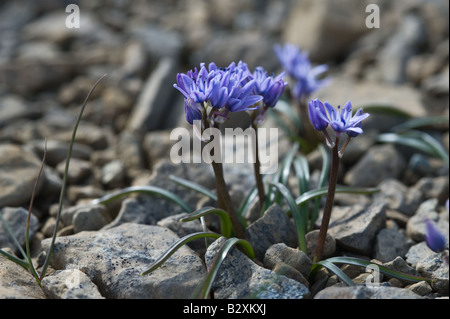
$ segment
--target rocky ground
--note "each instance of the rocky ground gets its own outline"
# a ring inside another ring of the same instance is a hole
[[[282,71],[272,48],[275,43],[291,42],[307,50],[314,63],[329,64],[332,82],[313,96],[337,106],[350,100],[354,106],[382,104],[419,118],[434,115],[448,116],[449,78],[448,1],[336,1],[216,0],[124,1],[102,0],[90,1],[14,0],[0,3],[0,211],[23,246],[28,206],[47,140],[46,166],[38,186],[31,222],[31,249],[37,267],[41,266],[53,232],[68,145],[80,106],[94,82],[104,74],[109,74],[94,91],[79,127],[71,162],[66,196],[51,266],[41,288],[28,272],[0,255],[0,298],[189,298],[196,292],[223,241],[219,239],[206,249],[201,240],[183,247],[158,270],[147,276],[139,275],[178,238],[202,229],[199,222],[178,222],[185,210],[163,198],[147,195],[129,196],[107,205],[86,205],[91,200],[132,185],[153,185],[172,191],[194,209],[213,204],[207,197],[174,184],[168,177],[173,175],[194,181],[214,191],[215,183],[211,168],[204,164],[175,164],[170,161],[170,131],[176,127],[185,126],[182,96],[173,87],[177,72],[185,72],[203,61],[225,66],[232,61],[244,60],[251,68],[261,65],[274,72]],[[379,188],[381,192],[371,195],[337,194],[329,231],[330,239],[326,256],[358,256],[406,273],[432,278],[434,282],[412,284],[384,276],[382,285],[376,288],[365,285],[369,273],[358,267],[345,265],[341,268],[359,285],[347,287],[331,274],[322,273],[320,282],[307,281],[312,257],[297,250],[294,222],[285,214],[285,207],[273,205],[246,229],[247,238],[255,250],[256,260],[252,261],[237,249],[232,250],[220,269],[213,287],[212,297],[218,299],[254,297],[263,298],[357,298],[361,299],[416,298],[448,298],[448,265],[426,246],[424,218],[432,219],[448,240],[449,213],[445,206],[449,189],[448,163],[405,146],[378,142],[377,137],[405,119],[373,113],[363,124],[366,133],[353,141],[343,158],[338,184]],[[233,201],[238,206],[254,183],[251,166],[232,164],[224,166]],[[448,155],[449,143],[448,123],[422,128],[443,145]],[[380,29],[367,29],[365,6],[370,3],[379,4],[381,22]],[[80,29],[65,28],[66,6],[71,3],[80,5]],[[307,155],[313,181],[317,181],[321,164],[320,151],[315,151]],[[0,249],[20,255],[1,222]],[[281,140],[279,153],[282,157],[292,146],[286,138]],[[310,233],[308,247],[313,246],[315,233]],[[289,184],[296,190],[294,177]]]

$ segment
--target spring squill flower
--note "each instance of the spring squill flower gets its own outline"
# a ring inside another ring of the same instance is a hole
[[[173,86],[183,94],[185,101],[185,111],[186,119],[191,125],[195,119],[200,121],[207,107],[212,107],[214,110],[209,118],[213,122],[226,117],[229,112],[235,112],[255,109],[254,104],[262,100],[262,96],[253,94],[254,80],[250,79],[250,73],[245,63],[240,62],[236,65],[233,61],[227,68],[218,68],[214,63],[210,63],[207,69],[204,63],[200,64],[200,72],[196,68],[187,72],[186,74],[181,73],[177,75],[177,83]]]
[[[328,66],[324,64],[313,67],[307,53],[301,51],[297,46],[287,43],[283,46],[278,44],[274,46],[274,50],[283,68],[294,81],[293,86],[291,91],[294,99],[299,100],[303,97],[306,97],[321,87],[328,83],[328,79],[319,79],[319,77],[328,70]]]
[[[337,110],[327,102],[323,103],[316,98],[308,103],[308,108],[309,118],[314,129],[320,131],[324,134],[327,144],[332,150],[332,158],[330,172],[330,178],[327,197],[324,209],[324,211],[314,258],[314,262],[320,261],[330,220],[333,204],[337,181],[340,159],[344,151],[351,139],[363,133],[362,126],[362,121],[370,115],[363,112],[362,107],[353,115],[350,101],[346,103],[342,109],[338,106]],[[347,139],[344,144],[339,150],[339,141],[342,133],[347,133]],[[335,133],[335,141],[332,140],[327,131],[329,125]]]

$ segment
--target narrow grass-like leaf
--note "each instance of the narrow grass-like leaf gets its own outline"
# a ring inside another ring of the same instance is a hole
[[[391,277],[395,277],[395,278],[410,282],[414,282],[425,281],[429,282],[432,280],[425,278],[411,275],[396,271],[387,268],[387,267],[365,260],[353,257],[334,257],[327,259],[327,261],[334,264],[347,264],[359,266],[365,268],[369,266],[376,266],[380,272]]]
[[[217,195],[208,189],[196,183],[170,174],[169,179],[179,185],[184,187],[195,191],[206,196],[215,201],[217,201]]]
[[[289,206],[293,216],[296,226],[299,245],[300,250],[306,253],[306,244],[305,235],[306,225],[304,224],[306,219],[302,214],[302,212],[289,191],[286,186],[280,183],[271,183],[271,185],[277,188],[283,196],[287,202]]]
[[[84,101],[75,124],[73,130],[71,139],[67,155],[63,177],[62,185],[60,194],[59,203],[54,230],[50,247],[43,265],[41,274],[39,279],[42,280],[46,273],[51,258],[60,220],[63,203],[66,191],[67,182],[69,166],[73,147],[75,140],[77,129],[81,120],[84,110],[91,95],[95,88],[106,75],[106,73],[96,81],[93,86],[88,93]]]
[[[244,219],[244,215],[247,211],[251,204],[258,196],[258,192],[256,186],[254,186],[247,195],[241,205],[238,211],[238,216],[240,216],[240,218]]]
[[[449,165],[449,157],[446,151],[441,144],[428,134],[418,131],[409,131],[403,134],[397,133],[386,133],[378,135],[377,140],[378,142],[389,143],[394,143],[403,145],[408,146],[414,148],[419,151],[429,155],[443,159],[447,166]]]
[[[275,122],[279,128],[281,128],[288,137],[293,137],[298,135],[298,131],[303,125],[300,118],[294,111],[290,105],[284,100],[279,100],[277,104],[276,108],[269,108],[267,112],[272,118]],[[282,118],[283,116],[292,123],[286,123],[286,121]]]
[[[147,185],[141,186],[130,186],[97,199],[91,201],[90,203],[94,205],[99,204],[106,204],[116,200],[124,196],[129,195],[135,193],[142,193],[146,194],[157,195],[165,198],[174,202],[184,209],[187,212],[192,212],[193,210],[181,199],[178,196],[171,192],[159,187]]]
[[[203,288],[202,289],[200,299],[207,299],[207,296],[209,296],[212,285],[215,279],[219,269],[221,265],[227,256],[229,251],[236,245],[240,244],[244,250],[247,256],[252,260],[255,256],[253,249],[250,244],[246,241],[242,239],[234,238],[229,238],[223,245],[218,252],[214,261],[203,284]]]
[[[308,191],[309,187],[310,175],[308,163],[305,156],[299,155],[294,159],[293,164],[296,174],[298,182],[299,188],[299,193],[300,195]],[[304,228],[304,232],[306,235],[308,224],[308,205],[300,205],[300,213],[303,219],[302,224]]]
[[[398,108],[394,106],[386,104],[374,104],[370,105],[366,105],[358,106],[353,107],[354,113],[361,107],[363,108],[365,113],[386,115],[404,118],[412,118],[411,114],[401,110]]]
[[[404,132],[410,130],[429,127],[432,127],[443,124],[448,123],[449,119],[448,117],[442,116],[428,116],[426,117],[414,118],[403,123],[395,126],[391,129],[392,131],[397,133]]]
[[[297,205],[302,205],[306,204],[310,200],[316,198],[316,197],[326,195],[328,192],[328,187],[323,187],[318,189],[312,190],[305,193],[296,198],[295,201]],[[336,186],[336,193],[362,194],[369,195],[380,191],[378,188],[370,188],[356,187],[340,186]]]
[[[4,218],[2,214],[0,214],[0,220],[3,223],[4,227],[13,241],[17,248],[20,252],[25,260],[26,258],[27,260],[27,255],[21,246],[21,245],[18,240],[11,228],[8,224],[6,220]]]
[[[279,182],[284,185],[287,183],[288,178],[291,168],[294,157],[297,152],[298,148],[298,144],[294,144],[293,148],[290,151],[284,158],[279,171],[274,176],[273,183]],[[266,201],[264,205],[263,213],[271,204],[276,203],[281,204],[282,197],[278,191],[273,192],[269,187]]]
[[[308,191],[309,189],[310,174],[309,169],[308,163],[306,157],[302,155],[299,155],[294,159],[293,163],[296,174],[298,180],[299,188],[299,194],[301,194]]]
[[[219,216],[221,221],[221,232],[223,236],[227,238],[231,237],[232,231],[232,226],[230,218],[227,212],[221,209],[213,207],[203,207],[189,214],[188,216],[181,219],[182,222],[186,222],[191,221],[210,214],[215,214]]]
[[[44,166],[46,157],[47,149],[47,140],[45,140],[44,145],[44,151],[43,158],[41,164],[32,192],[28,213],[27,219],[26,230],[26,237],[25,241],[27,258],[30,270],[30,271],[37,281],[39,285],[41,285],[41,281],[31,258],[30,241],[29,233],[30,227],[31,222],[32,210],[37,189],[38,183],[40,179]]]
[[[27,270],[29,270],[29,266],[28,262],[20,259],[15,256],[8,253],[1,249],[0,250],[0,255],[2,255],[6,258],[12,261],[21,266]]]
[[[160,267],[167,259],[171,256],[180,248],[184,245],[193,240],[201,238],[218,238],[222,236],[218,234],[211,232],[196,232],[198,233],[193,233],[185,236],[181,238],[172,244],[167,250],[167,251],[155,260],[148,270],[144,271],[141,275],[143,276],[146,275]]]
[[[355,286],[355,283],[338,267],[335,264],[328,260],[323,260],[314,264],[311,270],[310,277],[311,278],[313,278],[317,270],[322,266],[326,268],[332,272],[346,284],[349,286]]]

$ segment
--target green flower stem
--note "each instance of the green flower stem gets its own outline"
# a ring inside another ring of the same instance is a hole
[[[340,157],[338,149],[339,141],[339,136],[336,136],[335,145],[332,149],[332,156],[330,176],[327,198],[326,201],[322,221],[320,228],[319,233],[315,254],[313,262],[315,263],[320,261],[322,256],[324,246],[330,220],[334,199],[336,188]]]
[[[240,221],[233,207],[230,196],[227,189],[223,174],[223,168],[222,163],[218,163],[212,160],[212,165],[216,179],[216,186],[218,198],[218,208],[222,209],[226,211],[230,217],[231,222],[234,230],[237,237],[241,239],[245,239],[245,232],[243,226]]]

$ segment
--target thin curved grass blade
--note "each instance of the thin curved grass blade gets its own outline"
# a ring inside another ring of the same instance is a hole
[[[182,222],[186,222],[194,220],[205,216],[210,214],[214,214],[218,215],[221,221],[221,232],[224,237],[228,238],[231,236],[232,230],[232,226],[230,218],[227,212],[221,209],[213,207],[204,207],[202,208],[197,210],[192,213],[188,214],[190,215],[181,219]]]
[[[365,260],[353,257],[333,257],[326,260],[329,262],[335,264],[349,264],[359,266],[365,268],[369,266],[374,266],[378,268],[380,272],[391,277],[395,277],[395,278],[410,282],[414,282],[425,281],[429,282],[432,280],[425,278],[411,275],[396,271],[387,268],[387,267]]]
[[[295,201],[297,205],[304,205],[310,200],[320,196],[326,195],[328,192],[328,187],[323,187],[318,189],[312,190],[305,193],[296,198]],[[369,195],[381,191],[377,188],[370,188],[356,187],[340,186],[336,186],[336,193],[362,194]]]
[[[286,186],[280,183],[272,183],[269,185],[276,187],[280,192],[283,196],[287,202],[293,215],[296,226],[299,245],[300,250],[306,253],[306,242],[305,237],[306,225],[305,223],[306,217],[302,216],[302,212],[289,191]]]
[[[209,296],[211,288],[216,277],[219,269],[221,265],[227,256],[229,251],[236,245],[240,244],[244,250],[246,254],[250,259],[254,259],[255,256],[254,251],[250,244],[246,240],[235,238],[230,238],[222,246],[217,254],[216,258],[213,263],[203,284],[203,289],[202,289],[200,298],[205,299]]]
[[[404,132],[410,130],[429,127],[435,127],[439,125],[445,124],[449,122],[449,118],[445,116],[428,116],[426,117],[414,118],[403,123],[395,126],[391,129],[394,132],[399,133]]]
[[[15,245],[22,255],[24,259],[27,259],[27,255],[23,249],[17,238],[11,228],[7,222],[4,218],[2,214],[0,214],[0,221],[3,223],[4,227],[13,241]],[[7,254],[6,251],[5,253]]]
[[[311,278],[313,278],[316,272],[320,267],[324,267],[326,268],[333,273],[346,284],[349,286],[355,286],[356,284],[338,267],[335,264],[328,260],[323,260],[314,264],[311,270],[310,277]]]
[[[72,153],[73,145],[75,141],[76,133],[80,122],[85,108],[90,97],[96,87],[100,82],[106,75],[106,73],[96,81],[88,93],[83,103],[72,132],[72,135],[67,155],[63,177],[59,201],[58,212],[57,210],[56,220],[51,243],[45,260],[43,265],[41,274],[39,280],[42,280],[45,275],[51,258],[61,216],[63,201],[65,197],[67,182],[69,166]]]
[[[167,250],[167,251],[155,260],[148,270],[144,271],[141,275],[143,276],[148,274],[152,272],[158,268],[169,258],[180,248],[184,245],[193,240],[203,238],[218,238],[222,236],[216,233],[208,232],[198,232],[196,233],[190,234],[181,238],[172,244]]]
[[[290,151],[284,158],[279,171],[274,175],[272,182],[275,183],[280,182],[278,183],[286,184],[288,179],[294,157],[298,149],[298,144],[294,144],[293,148]],[[282,197],[278,191],[273,191],[270,187],[266,196],[266,200],[264,204],[262,214],[272,203],[281,203]]]
[[[238,217],[239,215],[241,219],[245,219],[243,217],[249,208],[251,204],[258,196],[258,192],[256,186],[254,186],[247,195],[241,205],[238,211]]]
[[[179,185],[184,187],[195,191],[206,196],[215,201],[217,201],[217,195],[208,189],[196,183],[170,174],[169,179]]]
[[[293,164],[295,172],[297,177],[299,190],[299,194],[303,194],[309,190],[310,175],[308,163],[305,156],[299,155],[294,159]],[[308,224],[308,205],[302,205],[298,207],[300,207],[301,215],[303,219],[302,224],[304,227],[304,231],[306,235]]]
[[[404,118],[412,118],[411,114],[401,110],[398,108],[392,105],[384,104],[371,104],[373,105],[369,105],[357,106],[353,108],[353,109],[355,113],[361,106],[364,110],[364,112],[372,114],[378,114],[392,116]]]
[[[380,134],[377,138],[377,142],[390,143],[394,143],[403,145],[411,147],[419,151],[432,156],[440,158],[445,162],[448,167],[449,163],[449,157],[444,147],[428,134],[418,131],[409,131],[405,133],[388,133]]]
[[[8,253],[1,249],[0,250],[0,255],[2,255],[6,258],[12,261],[21,266],[27,270],[29,270],[29,266],[28,262],[25,261],[20,259],[15,256]]]
[[[178,196],[171,192],[159,187],[147,185],[142,186],[130,186],[97,199],[91,201],[90,203],[94,205],[99,204],[107,204],[116,200],[122,197],[135,193],[139,193],[155,195],[163,197],[174,202],[184,209],[187,212],[192,212],[192,209],[181,199]]]

